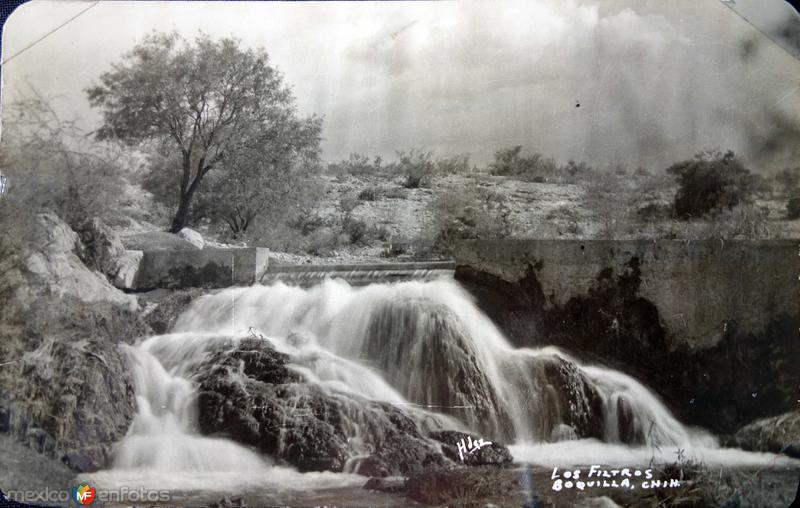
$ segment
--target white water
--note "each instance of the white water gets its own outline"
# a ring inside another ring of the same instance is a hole
[[[194,385],[186,372],[203,359],[210,345],[261,334],[292,359],[292,368],[331,393],[342,392],[387,402],[409,411],[447,413],[434,418],[444,428],[468,428],[487,437],[515,443],[511,448],[516,460],[543,464],[567,465],[589,463],[647,463],[657,450],[660,458],[671,462],[678,448],[712,463],[765,464],[772,456],[719,449],[710,434],[687,428],[675,419],[654,394],[630,376],[605,368],[583,365],[556,348],[514,349],[462,288],[454,281],[409,282],[353,288],[341,281],[329,281],[310,289],[277,285],[234,288],[203,297],[179,318],[171,334],[151,338],[128,350],[135,367],[138,411],[128,435],[117,445],[113,469],[91,476],[100,485],[148,485],[152,487],[196,489],[211,485],[219,492],[252,485],[307,489],[364,482],[361,476],[325,473],[303,474],[270,464],[269,459],[231,441],[198,435]],[[599,439],[576,439],[579,434],[594,431]],[[639,440],[630,447],[625,438]]]

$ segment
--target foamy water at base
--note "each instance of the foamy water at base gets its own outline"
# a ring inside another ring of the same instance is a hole
[[[635,447],[627,445],[606,443],[593,439],[576,440],[547,443],[522,443],[509,446],[515,462],[550,467],[586,466],[594,464],[608,466],[644,466],[653,463],[658,465],[677,462],[680,454],[683,460],[690,460],[708,467],[780,467],[795,466],[800,468],[800,461],[781,454],[751,452],[732,448],[681,448],[673,446],[649,447]]]
[[[364,476],[341,473],[323,472],[302,473],[292,468],[277,466],[270,466],[254,471],[173,472],[169,473],[143,469],[135,470],[110,470],[78,475],[77,481],[86,481],[99,489],[116,490],[121,488],[134,489],[152,489],[189,492],[201,495],[205,493],[219,493],[220,497],[227,495],[240,495],[249,491],[269,491],[280,495],[324,489],[362,486],[366,480]]]

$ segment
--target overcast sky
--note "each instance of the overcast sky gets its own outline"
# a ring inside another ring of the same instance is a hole
[[[263,46],[293,87],[300,112],[324,116],[324,158],[337,161],[353,151],[392,159],[395,150],[413,147],[429,149],[442,156],[468,152],[477,163],[487,162],[498,148],[519,144],[562,161],[572,158],[598,164],[613,161],[659,169],[706,148],[735,149],[757,168],[779,168],[797,161],[800,130],[800,62],[744,20],[742,16],[776,34],[793,13],[779,0],[736,0],[735,9],[720,0],[585,1],[560,0],[512,2],[304,2],[298,3],[102,2],[4,65],[3,104],[28,95],[31,85],[50,98],[57,112],[93,129],[99,117],[88,106],[83,90],[151,30],[178,30],[189,38],[201,30],[215,37],[235,35],[246,45]],[[29,2],[12,15],[3,33],[4,60],[91,4],[83,2]]]

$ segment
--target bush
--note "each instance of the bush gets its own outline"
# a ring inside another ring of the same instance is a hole
[[[730,210],[726,209],[713,217],[705,224],[700,232],[700,238],[715,239],[770,239],[773,235],[768,220],[769,210],[752,205],[740,205]]]
[[[674,214],[681,219],[697,218],[709,215],[717,215],[724,210],[730,210],[742,203],[750,203],[760,186],[759,181],[741,162],[731,150],[723,154],[717,151],[698,153],[693,159],[677,163],[668,168],[667,172],[675,177],[678,184],[678,190],[674,198]]]
[[[362,220],[349,218],[343,225],[343,231],[347,236],[351,244],[358,244],[365,240],[368,229],[367,223]]]
[[[370,161],[369,157],[362,154],[355,153],[351,153],[348,159],[335,163],[329,164],[329,172],[336,174],[349,174],[355,176],[376,175],[380,170],[381,161],[380,157],[376,157],[374,163]]]
[[[113,222],[117,215],[117,205],[123,192],[120,163],[121,159],[111,146],[91,143],[74,123],[61,120],[44,100],[37,99],[8,106],[3,127],[3,152],[7,158],[14,159],[14,164],[7,164],[3,171],[8,178],[6,200],[12,193],[30,215],[46,208],[53,211],[74,229],[97,216],[108,222]]]
[[[800,197],[794,197],[789,199],[786,206],[787,210],[787,218],[790,220],[795,220],[800,218]]]
[[[413,189],[428,186],[433,178],[435,173],[435,166],[433,161],[431,152],[426,152],[414,149],[407,151],[397,151],[398,160],[395,164],[398,172],[403,175],[405,179],[403,184],[405,188]]]
[[[339,242],[339,236],[329,227],[324,227],[314,231],[314,232],[309,235],[307,244],[305,248],[306,252],[309,254],[317,256],[326,256],[331,255],[338,246]]]
[[[453,174],[466,174],[472,171],[472,169],[469,164],[469,154],[461,154],[448,158],[443,158],[436,161],[436,173],[446,175]]]
[[[550,158],[544,158],[540,153],[534,153],[530,155],[522,155],[522,146],[518,146],[502,149],[496,152],[494,161],[488,167],[490,174],[501,176],[509,176],[540,183],[547,181],[548,177],[552,178],[556,176],[558,172],[558,167],[554,160]]]
[[[574,181],[580,177],[590,173],[592,169],[589,165],[583,162],[576,162],[573,160],[569,160],[567,164],[561,167],[559,171],[568,181]]]
[[[434,217],[428,234],[427,243],[421,250],[423,254],[443,255],[450,256],[455,244],[458,240],[472,239],[502,239],[511,236],[510,209],[502,202],[499,194],[490,191],[458,188],[445,190],[429,203],[428,207]]]
[[[374,186],[370,186],[365,188],[359,192],[357,198],[362,201],[375,201],[379,199],[382,194],[382,189]]]

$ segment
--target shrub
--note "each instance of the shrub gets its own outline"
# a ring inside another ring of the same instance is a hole
[[[750,203],[759,187],[759,181],[736,157],[731,150],[723,154],[717,151],[698,153],[693,159],[674,164],[667,169],[668,173],[674,175],[679,187],[674,199],[674,211],[677,218],[686,219],[718,214],[722,211],[732,209],[741,203]]]
[[[338,245],[339,239],[336,233],[329,227],[324,227],[319,229],[318,229],[309,235],[307,244],[305,249],[308,254],[319,256],[326,256],[331,255]]]
[[[795,220],[800,218],[800,197],[794,197],[789,199],[786,206],[787,210],[787,218],[791,220]]]
[[[14,164],[9,164],[2,170],[8,178],[6,199],[13,193],[30,215],[45,209],[52,210],[74,229],[97,216],[109,223],[118,216],[118,205],[123,190],[120,172],[122,159],[110,145],[91,143],[75,123],[62,120],[42,98],[9,105],[3,126],[3,153],[14,160]]]
[[[329,172],[337,174],[349,174],[355,176],[361,176],[377,174],[379,172],[381,161],[380,157],[376,157],[374,163],[370,162],[370,158],[365,155],[356,153],[351,153],[348,159],[335,163],[329,165]]]
[[[471,168],[469,164],[469,154],[461,154],[448,158],[443,158],[436,161],[436,173],[445,175],[452,174],[465,174],[471,172]]]
[[[525,180],[543,183],[550,177],[554,177],[558,172],[558,167],[553,159],[544,157],[538,153],[527,155],[522,155],[522,146],[517,145],[513,147],[502,149],[496,152],[494,161],[488,167],[490,174],[502,176],[510,176]]]
[[[589,165],[583,162],[576,162],[573,160],[569,160],[567,164],[563,166],[558,171],[569,180],[574,181],[580,177],[589,173],[593,169]]]
[[[398,172],[404,176],[404,187],[411,189],[428,186],[434,176],[435,168],[431,152],[426,152],[414,149],[407,151],[397,151],[398,160],[395,165]]]
[[[359,192],[357,198],[362,201],[375,201],[379,199],[382,193],[382,189],[374,186],[370,186],[363,189]]]
[[[362,220],[351,218],[343,223],[343,231],[351,244],[358,244],[365,240],[368,229],[366,222]]]
[[[499,194],[490,191],[458,188],[446,190],[429,203],[428,207],[434,217],[428,234],[427,243],[421,250],[423,254],[427,253],[435,255],[451,255],[456,241],[467,239],[501,239],[511,236],[510,209],[498,198]]]
[[[768,220],[769,210],[749,204],[747,205],[740,205],[731,209],[726,209],[708,220],[700,231],[699,238],[722,239],[767,239],[773,237]]]

